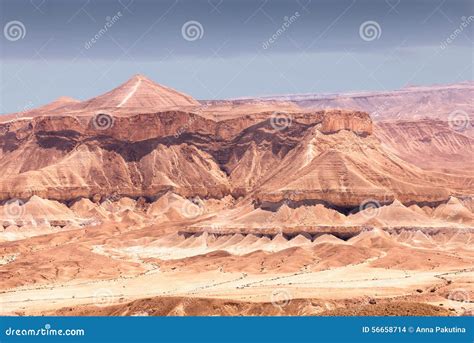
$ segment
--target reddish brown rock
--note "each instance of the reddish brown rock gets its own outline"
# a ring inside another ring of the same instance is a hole
[[[338,132],[342,130],[348,130],[356,133],[359,135],[368,135],[372,134],[372,122],[368,114],[363,112],[353,111],[342,111],[334,110],[330,111],[329,115],[324,115],[322,123],[321,132],[326,133],[334,133]]]
[[[103,198],[115,193],[122,196],[155,198],[169,190],[187,198],[195,196],[220,198],[231,193],[234,197],[249,196],[259,203],[275,203],[286,200],[297,202],[322,201],[339,207],[354,207],[370,197],[384,203],[396,198],[403,202],[434,202],[446,200],[452,195],[467,194],[472,191],[473,184],[467,176],[448,176],[423,170],[397,156],[372,135],[372,122],[367,113],[347,110],[304,110],[287,104],[251,102],[205,103],[201,105],[189,96],[159,85],[141,76],[135,76],[123,85],[91,100],[51,109],[41,115],[0,123],[0,166],[3,172],[0,182],[0,199],[27,198],[36,195],[49,199],[64,200],[97,196]]]

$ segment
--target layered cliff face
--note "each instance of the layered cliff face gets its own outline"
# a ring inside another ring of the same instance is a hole
[[[446,120],[438,120],[426,119],[415,121],[413,120],[377,123],[375,135],[382,141],[393,151],[402,158],[423,168],[428,169],[449,172],[455,175],[471,174],[474,167],[474,137],[472,129],[458,130],[453,129]]]
[[[294,207],[303,204],[322,202],[330,207],[335,207],[344,211],[357,206],[369,199],[374,199],[382,204],[387,204],[397,199],[405,203],[433,203],[442,201],[463,187],[467,195],[472,191],[472,183],[470,187],[465,177],[428,172],[403,160],[382,145],[374,135],[362,136],[346,129],[335,134],[323,134],[316,127],[306,133],[304,138],[281,162],[266,178],[264,183],[256,190],[255,197],[263,206],[270,207],[289,201]]]
[[[180,111],[165,112],[117,117],[103,114],[110,127],[99,128],[94,124],[98,117],[46,116],[0,124],[1,164],[5,172],[0,184],[1,199],[18,198],[27,198],[33,195],[60,200],[70,200],[78,197],[107,196],[113,192],[136,197],[141,196],[152,197],[171,189],[184,196],[220,197],[235,192],[245,195],[269,169],[295,147],[306,131],[332,113],[297,113],[293,123],[283,130],[272,128],[272,113],[260,113],[252,117],[216,122],[192,113]]]
[[[437,172],[427,172],[400,158],[382,144],[373,133],[372,121],[367,113],[355,111],[331,110],[309,111],[276,103],[262,107],[258,104],[243,104],[239,113],[239,103],[222,112],[222,106],[209,103],[201,105],[188,96],[152,83],[140,76],[106,94],[72,107],[49,111],[43,114],[0,123],[0,166],[4,172],[0,180],[0,199],[4,201],[14,198],[26,199],[34,195],[47,199],[70,201],[78,198],[103,199],[114,195],[155,199],[168,191],[187,197],[221,198],[230,194],[236,197],[246,197],[263,206],[272,206],[287,200],[295,206],[303,202],[322,202],[332,207],[349,209],[358,206],[366,199],[373,199],[386,204],[396,198],[406,203],[429,203],[447,200],[450,195],[470,194],[473,184],[467,177],[447,177]],[[139,105],[161,107],[160,111],[148,113],[132,109]],[[167,108],[182,103],[182,109]],[[163,90],[161,97],[154,94]],[[130,105],[126,112],[121,109]]]
[[[297,94],[235,100],[234,105],[244,102],[272,103],[282,101],[309,109],[321,109],[332,108],[330,112],[336,112],[333,108],[353,109],[352,116],[357,115],[355,110],[367,112],[375,123],[371,130],[367,124],[361,132],[372,132],[381,142],[385,150],[389,150],[404,161],[435,173],[441,178],[454,185],[456,191],[463,192],[464,185],[472,185],[471,171],[474,167],[473,149],[474,127],[474,108],[472,100],[474,96],[474,83],[469,81],[455,84],[416,87],[412,86],[393,91],[375,92],[356,92],[333,94]],[[322,128],[324,133],[336,133],[339,127],[346,127],[357,133],[358,128],[348,126],[343,117],[338,119],[335,115],[327,117]]]
[[[334,133],[338,132],[342,130],[347,130],[355,133],[359,135],[368,135],[372,134],[372,122],[370,118],[366,113],[353,111],[352,112],[332,110],[330,115],[324,116],[321,127],[320,131],[324,133]]]
[[[456,182],[425,173],[385,150],[371,133],[372,128],[369,116],[356,112],[329,111],[293,114],[289,127],[275,129],[271,113],[258,114],[253,121],[245,118],[216,122],[192,113],[174,111],[113,118],[113,127],[98,131],[89,121],[84,126],[79,119],[70,116],[41,117],[16,123],[1,124],[1,165],[4,173],[0,183],[0,195],[2,199],[19,198],[25,199],[33,195],[65,201],[82,197],[91,198],[96,197],[105,198],[113,194],[136,197],[154,198],[169,190],[186,197],[209,197],[220,198],[228,194],[236,196],[252,196],[258,202],[301,201],[323,201],[336,206],[347,207],[356,206],[369,197],[387,202],[396,197],[405,201],[429,202],[447,199]]]

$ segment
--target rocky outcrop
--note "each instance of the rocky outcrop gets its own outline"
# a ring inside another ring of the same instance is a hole
[[[321,132],[329,134],[338,132],[342,130],[348,130],[363,136],[372,134],[372,121],[367,113],[355,111],[351,112],[347,111],[334,110],[328,115],[324,116],[322,121]]]
[[[222,112],[210,102],[191,108],[187,97],[136,76],[124,85],[93,100],[73,105],[76,112],[62,108],[56,112],[0,123],[0,167],[3,173],[0,179],[0,201],[15,198],[26,199],[34,195],[47,199],[67,201],[79,198],[103,199],[113,195],[153,199],[168,191],[187,197],[221,198],[231,193],[235,197],[247,196],[260,203],[319,201],[343,208],[357,206],[366,199],[372,198],[382,202],[391,200],[395,197],[405,202],[430,202],[443,200],[455,193],[471,191],[467,178],[444,178],[441,174],[426,172],[402,160],[386,149],[372,133],[372,123],[368,114],[356,111],[338,110],[307,111],[296,108],[274,106],[273,111],[269,105],[232,103]],[[185,99],[183,108],[146,112],[147,107],[136,109],[127,105],[152,104],[159,105],[161,92],[175,99]]]

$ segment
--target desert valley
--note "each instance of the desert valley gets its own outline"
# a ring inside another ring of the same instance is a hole
[[[0,312],[4,315],[454,315],[467,315],[474,311],[474,82],[409,88],[384,92],[364,92],[319,95],[307,94],[224,100],[199,100],[137,74],[115,89],[84,102],[64,97],[39,108],[0,116]]]

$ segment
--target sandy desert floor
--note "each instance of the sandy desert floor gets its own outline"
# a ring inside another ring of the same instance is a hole
[[[38,315],[42,314],[85,315],[309,315],[394,314],[465,315],[474,311],[474,250],[470,243],[474,235],[468,230],[449,236],[440,233],[431,237],[420,232],[391,234],[379,229],[365,231],[345,241],[331,235],[324,235],[312,240],[300,236],[289,240],[280,235],[272,238],[247,235],[229,235],[220,237],[204,234],[186,237],[175,233],[178,227],[168,224],[135,227],[124,224],[105,224],[98,227],[63,231],[0,244],[2,259],[0,285],[1,313],[8,315]]]

